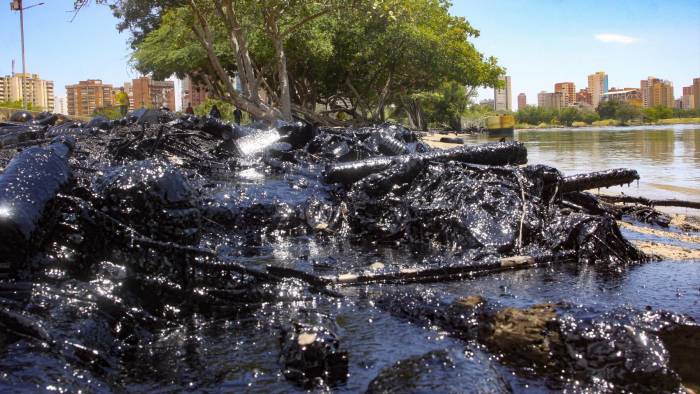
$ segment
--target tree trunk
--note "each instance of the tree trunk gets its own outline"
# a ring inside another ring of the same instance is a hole
[[[409,97],[410,98],[401,98],[406,112],[413,127],[418,130],[427,131],[427,124],[425,123],[424,116],[421,105],[418,101],[413,99]]]
[[[228,101],[259,119],[270,121],[280,117],[281,114],[275,109],[262,103],[259,99],[255,100],[243,96],[236,91],[230,78],[223,67],[213,48],[212,40],[212,35],[206,20],[199,10],[194,0],[190,0],[190,8],[197,19],[193,26],[193,31],[206,51],[211,65],[219,81],[225,87]]]
[[[291,97],[288,74],[287,71],[286,56],[284,50],[283,39],[275,31],[275,34],[272,38],[277,58],[277,70],[279,82],[279,89],[280,93],[279,100],[280,110],[284,119],[288,121],[292,120],[291,113]]]

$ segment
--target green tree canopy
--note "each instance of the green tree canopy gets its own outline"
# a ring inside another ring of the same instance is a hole
[[[342,110],[361,120],[378,120],[384,118],[384,107],[393,103],[407,109],[415,107],[414,94],[435,91],[452,82],[464,86],[495,86],[504,72],[493,57],[488,58],[478,52],[469,39],[480,34],[463,18],[449,15],[450,2],[443,0],[318,0],[313,1],[291,0],[96,0],[110,5],[120,21],[118,27],[132,33],[133,61],[139,71],[159,77],[188,75],[207,85],[215,97],[238,106],[260,118],[288,118],[293,111],[318,120],[329,120],[315,112],[318,104],[328,106],[332,112]],[[234,74],[240,77],[242,89],[236,92],[232,81]],[[77,7],[89,0],[77,0]]]

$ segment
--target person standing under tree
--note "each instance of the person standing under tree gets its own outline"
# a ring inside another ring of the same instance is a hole
[[[217,106],[214,104],[211,109],[209,113],[209,116],[213,118],[220,119],[221,119],[221,114]]]
[[[235,123],[240,125],[242,117],[242,112],[237,106],[233,113],[234,117]]]
[[[129,97],[127,93],[125,92],[123,87],[121,87],[119,92],[116,95],[116,102],[119,106],[121,115],[122,117],[126,116],[127,113],[129,108]]]

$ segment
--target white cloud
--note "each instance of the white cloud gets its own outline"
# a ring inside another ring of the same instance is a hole
[[[595,35],[595,39],[602,42],[608,43],[631,44],[640,40],[638,38],[617,34],[607,33],[603,33]]]

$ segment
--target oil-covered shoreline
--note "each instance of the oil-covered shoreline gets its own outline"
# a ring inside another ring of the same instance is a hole
[[[637,172],[625,169],[566,177],[552,167],[528,164],[523,144],[508,142],[435,151],[402,126],[384,125],[361,129],[319,129],[303,123],[242,127],[211,118],[179,117],[167,112],[142,111],[115,123],[98,118],[87,124],[39,120],[2,124],[3,196],[2,237],[13,244],[2,248],[5,278],[0,283],[0,363],[4,375],[0,386],[7,390],[166,391],[241,391],[282,392],[308,389],[342,391],[542,391],[551,390],[680,392],[699,383],[692,369],[697,344],[698,266],[693,263],[654,262],[625,238],[616,220],[635,218],[651,228],[671,224],[645,208],[620,210],[584,190],[634,181]]]

